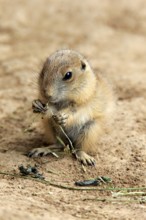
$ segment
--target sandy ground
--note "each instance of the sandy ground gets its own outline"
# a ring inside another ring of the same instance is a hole
[[[146,63],[146,0],[129,1],[103,0],[86,0],[82,2],[77,0],[72,1],[62,0],[32,0],[28,1],[20,0],[0,0],[0,121],[0,172],[19,173],[18,168],[19,164],[28,165],[37,164],[47,180],[68,186],[74,186],[75,181],[98,176],[108,176],[112,178],[114,187],[146,187]],[[31,111],[31,101],[37,97],[36,77],[41,68],[42,64],[47,55],[61,48],[72,48],[84,54],[90,62],[94,70],[103,72],[113,84],[117,100],[116,112],[113,126],[110,133],[100,140],[97,157],[97,164],[96,168],[87,168],[85,174],[80,164],[68,155],[63,156],[58,159],[51,157],[36,159],[27,158],[24,154],[34,147],[43,146],[42,132],[37,123],[38,119],[33,123],[33,115]],[[44,185],[35,181],[17,178],[0,174],[0,220],[7,219],[13,220],[22,219],[34,220],[45,219],[55,220],[64,219],[137,219],[146,219],[146,205],[135,202],[124,203],[120,202],[104,202],[86,199],[93,198],[107,198],[112,199],[112,192],[96,191],[72,191]],[[33,128],[31,132],[23,132],[31,123]]]

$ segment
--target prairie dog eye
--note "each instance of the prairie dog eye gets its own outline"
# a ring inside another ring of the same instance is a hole
[[[68,80],[72,78],[72,72],[70,71],[68,72],[67,72],[63,78],[64,81]]]

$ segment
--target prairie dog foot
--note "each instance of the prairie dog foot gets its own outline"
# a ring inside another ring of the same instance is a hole
[[[90,156],[86,153],[83,151],[79,150],[75,152],[75,155],[76,157],[82,164],[87,166],[87,165],[91,166],[95,166],[96,161],[95,160],[94,158]]]
[[[55,152],[58,152],[63,150],[63,148],[58,145],[54,145],[56,144],[52,145],[51,145],[47,147],[35,148],[33,149],[29,152],[28,152],[27,156],[30,157],[37,157],[41,156],[39,157],[50,155],[48,154],[52,154],[54,153],[55,155]]]

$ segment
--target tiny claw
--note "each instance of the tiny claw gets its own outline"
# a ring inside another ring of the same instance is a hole
[[[82,151],[78,150],[80,151],[76,151],[75,154],[76,157],[83,165],[88,166],[86,165],[91,166],[95,166],[96,163],[94,158],[90,156],[86,153]]]
[[[91,159],[89,160],[91,161],[87,161],[88,165],[91,166],[95,166],[95,161]]]
[[[27,156],[31,158],[33,154],[32,152],[28,152]]]
[[[34,113],[45,113],[46,109],[47,111],[47,106],[44,104],[39,100],[34,100],[32,103],[32,108]]]
[[[53,156],[58,158],[58,155],[49,148],[51,147],[44,147],[40,148],[36,148],[32,150],[29,152],[28,152],[27,156],[31,158],[41,157],[46,156],[50,154],[54,155]],[[60,148],[56,148],[56,150],[60,150]],[[55,148],[54,149],[55,151]]]
[[[42,152],[38,154],[38,156],[43,157],[44,153]]]

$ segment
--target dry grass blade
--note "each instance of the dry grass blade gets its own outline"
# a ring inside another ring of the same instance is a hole
[[[121,197],[128,196],[132,197],[137,196],[146,196],[146,192],[140,192],[142,191],[138,192],[140,191],[137,191],[133,192],[116,192],[112,193],[112,197],[116,198],[117,197]]]
[[[64,135],[67,139],[69,143],[69,147],[72,154],[76,153],[75,152],[75,150],[73,146],[72,142],[64,130],[61,125],[58,125],[60,129]]]
[[[0,175],[4,175],[11,176],[18,178],[26,179],[38,182],[43,184],[48,185],[59,188],[68,190],[85,191],[118,191],[122,190],[129,191],[142,190],[146,190],[146,187],[128,188],[110,188],[112,187],[106,188],[90,187],[82,187],[84,188],[76,187],[72,187],[64,185],[58,184],[55,183],[50,181],[46,180],[35,179],[27,176],[22,176],[17,174],[13,174],[5,172],[1,172],[0,170]]]

